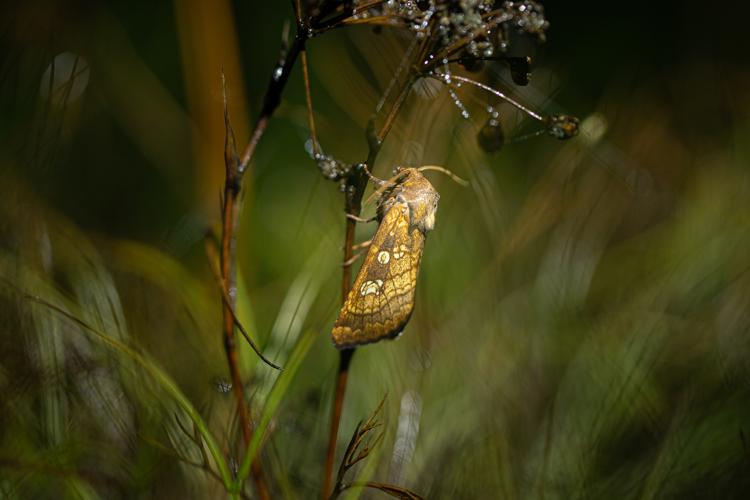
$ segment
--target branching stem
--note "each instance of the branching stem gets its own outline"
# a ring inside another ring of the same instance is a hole
[[[397,115],[410,91],[417,74],[413,64],[414,57],[411,45],[393,79],[397,79],[404,68],[410,68],[410,74],[403,79],[403,83],[381,129],[375,133],[375,119],[395,86],[392,80],[369,122],[366,133],[369,146],[367,161],[352,169],[346,179],[345,188],[345,203],[346,225],[344,249],[344,262],[351,262],[353,253],[356,219],[361,213],[362,199],[369,180],[371,171],[384,140],[392,128]],[[331,416],[331,421],[321,497],[325,500],[331,496],[334,464],[339,427],[348,379],[348,371],[355,349],[345,349],[340,351],[339,367],[336,376],[336,385]],[[351,286],[352,266],[344,266],[342,276],[342,302],[345,301]],[[421,57],[428,42],[425,39],[417,52],[417,57]]]
[[[281,96],[297,57],[304,48],[306,36],[298,29],[294,42],[285,53],[278,67],[274,70],[268,85],[260,115],[254,127],[247,145],[241,157],[237,156],[235,141],[227,109],[226,92],[224,96],[226,137],[225,144],[225,157],[226,177],[223,197],[222,232],[220,251],[220,266],[222,282],[227,298],[222,290],[223,330],[224,345],[244,442],[246,446],[252,439],[252,424],[250,412],[245,400],[244,385],[240,371],[234,331],[236,320],[234,313],[237,295],[237,274],[236,239],[241,201],[242,184],[245,172],[257,149],[258,144],[266,130],[270,119],[281,101]],[[263,500],[271,497],[264,478],[262,467],[259,460],[255,458],[251,467],[251,472],[259,496]]]

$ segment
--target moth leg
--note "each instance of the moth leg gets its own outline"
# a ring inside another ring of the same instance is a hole
[[[375,221],[378,218],[375,216],[368,218],[362,218],[352,214],[347,213],[345,218],[356,221],[356,222],[367,223]]]
[[[366,252],[363,251],[359,252],[354,255],[349,259],[343,262],[342,266],[344,267],[348,267],[350,266]]]
[[[355,245],[353,245],[352,250],[357,250],[369,247],[372,243],[372,239],[368,240],[367,240]]]

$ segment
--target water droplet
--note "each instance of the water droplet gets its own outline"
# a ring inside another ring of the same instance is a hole
[[[460,111],[461,116],[465,119],[469,119],[470,115],[468,111],[453,89],[449,87],[448,91],[456,106]]]
[[[212,380],[212,384],[217,392],[224,394],[228,393],[232,388],[231,382],[221,377],[216,376]]]
[[[324,177],[330,180],[335,180],[342,177],[345,168],[340,163],[330,156],[319,154],[316,159],[318,164],[318,167]]]
[[[273,79],[276,81],[278,81],[281,77],[283,73],[283,67],[281,66],[277,66],[273,73]]]
[[[304,147],[309,156],[314,159],[317,159],[315,154],[314,151],[313,142],[312,138],[309,138],[305,143]]]
[[[480,147],[483,151],[490,153],[494,153],[500,150],[504,144],[505,138],[500,122],[496,120],[496,118],[491,116],[482,128],[477,135],[477,140]]]
[[[530,75],[531,57],[526,56],[524,57],[509,57],[507,60],[510,70],[511,77],[514,83],[518,85],[524,86],[529,83]]]

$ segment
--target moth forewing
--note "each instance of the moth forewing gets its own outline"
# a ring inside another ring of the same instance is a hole
[[[350,348],[399,335],[410,318],[414,305],[416,282],[426,233],[433,228],[439,195],[425,177],[415,169],[407,169],[401,179],[382,193],[378,208],[379,225],[370,245],[368,252],[334,326],[332,336],[335,346],[340,349]]]

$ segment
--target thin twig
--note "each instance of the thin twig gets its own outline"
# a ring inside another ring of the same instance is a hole
[[[428,73],[424,75],[433,78],[446,84],[446,79],[452,80],[456,80],[473,85],[500,98],[539,121],[544,122],[544,117],[526,107],[499,91],[489,86],[477,81],[454,74],[448,75],[438,72],[433,73]]]
[[[243,173],[254,156],[257,146],[267,127],[270,119],[280,103],[282,94],[298,56],[304,48],[307,39],[305,33],[298,30],[293,42],[289,48],[279,66],[274,70],[268,85],[259,119],[257,121],[249,141],[242,154],[238,167],[239,172]]]
[[[216,262],[218,255],[214,242],[212,238],[207,237],[205,241],[206,252],[209,260],[209,266],[219,289],[221,293],[224,304],[229,307],[235,325],[253,350],[264,363],[273,368],[279,370],[283,370],[283,368],[269,360],[264,356],[259,348],[252,339],[238,318],[232,305],[232,301],[221,278],[220,271],[216,266]]]
[[[245,444],[249,443],[252,437],[252,424],[249,409],[246,403],[243,383],[240,371],[234,333],[235,322],[234,309],[236,302],[236,233],[241,200],[240,196],[244,171],[237,157],[234,135],[229,118],[225,79],[222,71],[225,128],[226,130],[224,155],[226,172],[222,223],[221,254],[220,260],[222,289],[228,296],[225,301],[222,292],[223,330],[224,346],[241,428]],[[252,474],[259,497],[264,500],[270,498],[260,462],[256,459],[253,463]],[[247,159],[248,163],[254,149],[254,147]],[[256,126],[256,132],[259,128],[260,121]]]
[[[292,45],[284,50],[278,66],[274,69],[266,91],[261,111],[242,155],[237,157],[231,125],[229,121],[225,98],[225,123],[227,134],[225,145],[225,160],[227,172],[224,194],[221,255],[222,299],[225,291],[230,301],[223,300],[223,324],[226,354],[234,388],[243,435],[246,444],[250,441],[252,432],[248,409],[245,403],[234,340],[235,316],[233,312],[236,299],[236,234],[243,175],[255,154],[257,147],[267,128],[271,117],[280,103],[282,94],[298,56],[302,55],[305,68],[307,97],[309,101],[309,78],[304,50],[307,39],[316,33],[309,28],[314,27],[321,32],[340,25],[342,20],[352,14],[338,4],[331,10],[333,3],[325,4],[310,17],[305,18],[299,2],[295,0],[294,9],[297,22],[297,31]],[[358,172],[347,179],[357,186],[347,198],[346,212],[359,216],[362,196],[368,180]],[[346,387],[346,375],[353,351],[342,352],[339,371],[337,395]],[[254,460],[252,470],[260,498],[268,498],[259,463]],[[354,234],[354,221],[348,219],[345,249],[345,261],[351,257]],[[351,271],[347,266],[344,270],[342,290],[346,296],[351,278]],[[331,426],[337,428],[344,396],[334,408],[336,416]],[[336,431],[332,434],[333,450],[335,454]],[[311,129],[315,148],[317,143],[313,124]],[[328,17],[339,9],[338,16]],[[370,157],[374,160],[372,147]],[[381,133],[379,137],[383,138],[385,134]]]
[[[198,446],[201,452],[202,462],[194,461],[178,452],[176,444],[172,443],[172,448],[168,447],[157,440],[144,435],[143,439],[148,443],[157,448],[161,451],[173,457],[187,465],[201,469],[222,483],[222,477],[211,467],[209,459],[203,446],[203,442],[199,432],[193,435],[190,434],[175,413],[174,417],[181,431],[193,442]]]
[[[321,495],[324,500],[328,499],[332,490],[332,476],[339,425],[343,407],[344,396],[348,377],[348,369],[353,355],[355,351],[354,348],[340,351],[340,358],[336,381],[336,386],[329,433],[328,452],[327,452],[323,486]],[[344,268],[345,275],[350,268],[348,266]]]
[[[492,29],[509,20],[512,16],[508,14],[499,15],[478,27],[467,35],[448,46],[442,49],[440,53],[434,55],[430,63],[428,63],[424,69],[432,69],[437,65],[442,63],[443,59],[446,59],[455,54],[477,37],[482,35],[482,33]],[[498,13],[498,11],[493,11],[484,16],[485,19],[490,17],[494,13]]]
[[[340,25],[349,26],[360,25],[362,24],[380,26],[405,27],[405,24],[399,19],[389,16],[375,16],[371,17],[363,18],[352,17],[342,20]]]
[[[223,207],[221,253],[222,300],[225,291],[230,301],[223,300],[223,327],[225,348],[245,444],[250,442],[252,435],[252,428],[249,411],[245,403],[243,387],[235,346],[234,329],[236,317],[233,313],[236,300],[236,233],[241,197],[242,182],[246,169],[254,157],[257,147],[267,128],[270,120],[280,103],[282,94],[298,56],[303,52],[310,32],[308,28],[310,23],[316,23],[316,18],[304,21],[299,2],[295,2],[294,8],[297,21],[297,30],[292,44],[288,48],[284,40],[281,60],[278,66],[274,69],[266,90],[259,118],[256,122],[247,144],[241,156],[237,156],[233,132],[229,118],[225,92],[224,98],[226,135],[225,148],[226,182],[223,197]],[[259,462],[256,458],[252,464],[251,471],[257,487],[259,496],[264,500],[270,497],[262,475],[262,469]],[[319,12],[321,20],[328,12]]]
[[[378,142],[382,144],[385,138],[390,131],[394,123],[399,110],[400,110],[408,95],[415,77],[413,77],[408,78],[397,98],[382,128],[376,137]]]
[[[356,487],[377,489],[397,498],[404,500],[423,500],[424,497],[407,489],[396,485],[371,481],[364,482],[353,482],[345,485],[343,489],[355,488]]]
[[[387,395],[381,399],[379,404],[367,421],[361,421],[357,424],[343,457],[337,473],[336,482],[328,498],[331,500],[337,498],[340,493],[349,486],[345,484],[344,480],[347,473],[352,468],[358,463],[368,457],[373,448],[377,445],[384,436],[383,432],[378,433],[374,438],[369,437],[371,432],[382,425],[378,419],[384,405]]]
[[[300,55],[304,80],[308,121],[312,144],[313,157],[317,158],[320,153],[312,105],[310,80],[309,73],[307,55],[307,51],[303,50]]]

